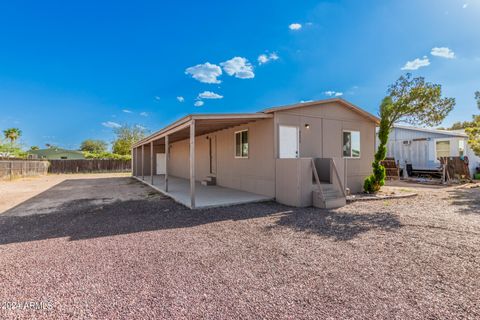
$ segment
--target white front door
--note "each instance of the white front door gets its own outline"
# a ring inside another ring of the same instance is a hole
[[[158,175],[165,174],[166,172],[166,157],[165,153],[157,153],[156,156],[156,174]]]
[[[291,126],[279,125],[279,158],[299,158],[299,128],[295,126]]]

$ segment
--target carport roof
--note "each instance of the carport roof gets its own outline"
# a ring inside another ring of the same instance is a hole
[[[189,138],[188,128],[193,120],[195,120],[195,135],[198,136],[240,125],[246,124],[257,120],[264,119],[273,118],[274,115],[262,113],[242,113],[238,114],[194,114],[186,116],[145,138],[136,143],[133,147],[137,147],[156,140],[161,139],[167,135],[169,135],[171,143],[172,142]]]

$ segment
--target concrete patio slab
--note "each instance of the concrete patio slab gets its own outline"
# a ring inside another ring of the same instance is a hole
[[[213,186],[205,186],[197,181],[195,185],[196,195],[195,201],[196,205],[195,208],[206,208],[226,206],[249,203],[269,201],[274,199],[271,197],[230,188],[222,187],[217,185]],[[170,197],[175,201],[190,208],[190,183],[188,179],[169,176],[169,189],[167,193],[165,190],[165,175],[155,175],[153,181],[153,186],[150,182],[152,177],[148,176],[143,177],[133,176],[138,180],[155,189],[165,195]]]

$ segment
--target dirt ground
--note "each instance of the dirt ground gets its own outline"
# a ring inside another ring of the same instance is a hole
[[[228,319],[233,318],[254,319],[480,319],[480,188],[451,188],[425,189],[413,198],[353,203],[336,210],[289,207],[270,202],[204,210],[189,210],[165,197],[154,193],[126,176],[97,179],[68,179],[37,195],[26,208],[30,214],[22,214],[22,204],[0,215],[0,318],[113,319]],[[59,192],[66,192],[70,197],[45,213],[35,214],[36,202],[44,210],[44,194],[49,198]],[[115,196],[133,193],[132,198]]]
[[[122,201],[140,199],[145,195],[147,189],[142,185],[136,184],[132,184],[130,180],[124,178],[129,176],[129,173],[113,173],[103,174],[73,174],[51,175],[13,180],[14,181],[0,181],[0,214],[9,211],[9,214],[20,215],[39,214],[53,212],[57,210],[64,204],[72,200],[89,199],[96,199],[95,203],[99,205],[106,203],[111,203],[118,200]],[[130,186],[127,188],[123,187],[126,183]]]

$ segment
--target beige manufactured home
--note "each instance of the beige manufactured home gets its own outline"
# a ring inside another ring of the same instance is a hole
[[[270,200],[293,206],[314,206],[328,208],[344,205],[346,192],[361,192],[364,178],[371,172],[376,137],[375,132],[379,119],[358,107],[342,99],[335,98],[267,109],[257,113],[227,114],[201,114],[189,115],[136,143],[132,148],[133,166],[133,176],[190,208],[200,208]]]

